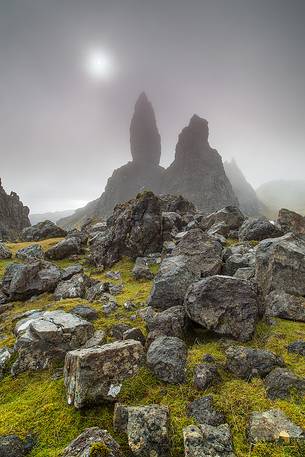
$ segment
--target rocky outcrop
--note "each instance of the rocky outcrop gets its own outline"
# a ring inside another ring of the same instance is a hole
[[[183,129],[179,136],[178,142],[176,148],[175,160],[166,171],[164,174],[163,185],[164,192],[172,194],[180,194],[195,204],[198,209],[206,213],[211,212],[229,205],[238,206],[238,200],[234,193],[231,185],[225,173],[221,157],[216,150],[211,148],[208,142],[209,131],[208,126],[208,122],[195,114],[191,119],[189,125]]]
[[[30,226],[29,213],[29,208],[23,205],[18,196],[14,191],[9,194],[6,193],[2,186],[1,177],[0,179],[0,240],[13,240],[17,239],[24,228]]]

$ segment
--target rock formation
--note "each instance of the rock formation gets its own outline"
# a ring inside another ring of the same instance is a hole
[[[191,119],[189,125],[183,129],[179,136],[176,148],[175,160],[166,171],[163,178],[163,187],[166,192],[172,194],[180,194],[195,204],[198,209],[204,212],[208,213],[230,205],[238,206],[238,201],[234,193],[231,185],[225,173],[221,157],[216,150],[211,148],[208,142],[209,131],[208,126],[208,122],[195,114]]]
[[[1,178],[0,179],[0,240],[16,239],[22,230],[26,227],[30,226],[29,213],[29,208],[23,205],[18,196],[15,192],[11,192],[9,196],[2,187]]]

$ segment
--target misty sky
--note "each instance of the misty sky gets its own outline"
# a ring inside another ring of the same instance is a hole
[[[17,0],[0,0],[0,175],[7,191],[16,190],[33,212],[76,208],[100,195],[113,170],[130,160],[129,141],[129,125],[136,98],[144,89],[153,104],[162,140],[161,164],[167,166],[173,159],[178,133],[189,121],[192,114],[196,113],[209,121],[211,145],[219,151],[224,160],[234,157],[250,182],[256,187],[269,180],[282,178],[303,179],[305,166],[305,0]],[[88,72],[85,64],[88,54],[94,49],[103,49],[113,60],[115,68],[112,76],[106,80],[95,80]]]

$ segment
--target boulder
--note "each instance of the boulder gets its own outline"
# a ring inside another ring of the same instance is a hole
[[[102,330],[97,330],[92,337],[88,340],[86,342],[82,347],[83,348],[90,348],[98,346],[101,346],[105,344],[107,339],[106,333]]]
[[[226,276],[217,275],[206,278],[192,284],[189,288],[185,297],[184,305],[187,313],[190,319],[207,329],[221,335],[227,335],[241,341],[245,341],[250,340],[254,332],[258,316],[258,305],[256,287],[249,281],[243,280]]]
[[[35,296],[47,292],[53,292],[61,278],[61,273],[58,267],[48,262],[41,260],[37,260],[24,264],[20,264],[14,263],[8,266],[4,274],[2,288],[3,292],[8,296],[11,301],[26,300],[33,296]]]
[[[66,447],[61,457],[85,457],[89,456],[96,457],[102,456],[113,457],[123,457],[123,453],[122,453],[119,445],[106,430],[103,430],[97,427],[87,428],[81,435],[71,442],[67,448]]]
[[[77,255],[81,253],[81,244],[79,239],[75,237],[69,237],[71,238],[66,238],[61,241],[54,246],[47,250],[45,254],[48,259],[55,260],[59,260],[67,258],[73,255]]]
[[[118,323],[120,324],[114,324],[111,329],[111,336],[116,340],[123,340],[123,336],[125,332],[131,329],[131,326],[127,324],[121,323],[123,324]]]
[[[168,241],[172,240],[177,233],[181,231],[184,225],[181,215],[177,213],[173,212],[162,212],[162,223],[163,239],[164,241]]]
[[[61,275],[61,279],[64,280],[68,280],[72,278],[72,276],[77,275],[75,274],[83,273],[83,266],[79,264],[73,264],[63,269]]]
[[[284,233],[292,232],[296,234],[305,234],[305,217],[295,212],[291,211],[287,209],[281,209],[279,212],[277,222],[278,225]]]
[[[16,252],[16,257],[22,260],[40,259],[44,259],[45,255],[43,250],[41,246],[38,244],[34,244],[27,247],[20,249]]]
[[[85,344],[87,340],[93,336],[94,330],[92,324],[72,314],[57,310],[59,311],[47,311],[33,314],[17,323],[15,330],[17,339],[14,350],[17,352],[18,356],[12,367],[12,374],[14,375],[27,370],[41,370],[49,367],[56,363],[63,361],[67,352],[80,347]]]
[[[282,399],[289,398],[292,393],[296,393],[300,395],[304,395],[305,391],[305,382],[304,378],[299,377],[289,370],[284,368],[274,368],[265,379],[265,385],[268,397],[273,400],[276,399]]]
[[[305,440],[305,434],[303,429],[292,422],[289,419],[281,410],[275,409],[261,412],[253,412],[250,417],[248,432],[249,441],[254,444],[261,441],[271,442],[281,440],[285,442],[292,440]]]
[[[12,253],[11,252],[5,245],[5,244],[0,242],[0,260],[10,259],[12,257]]]
[[[243,223],[245,219],[244,215],[241,213],[240,209],[236,206],[227,206],[203,218],[200,222],[200,227],[204,230],[209,231],[216,232],[226,237],[228,237],[231,231],[238,230]]]
[[[34,446],[34,441],[31,436],[27,436],[25,440],[22,439],[15,435],[9,435],[5,436],[0,436],[0,457],[23,457],[29,454]]]
[[[196,208],[194,204],[190,201],[185,198],[181,195],[165,194],[160,195],[161,204],[161,208],[162,212],[171,213],[171,212],[176,213],[183,217],[183,221],[185,216],[193,216],[196,212]]]
[[[242,241],[252,241],[250,240],[260,241],[268,238],[276,238],[282,235],[282,233],[278,226],[272,223],[265,217],[259,216],[261,217],[253,217],[246,219],[242,225],[239,230],[239,239]]]
[[[216,426],[205,424],[201,424],[197,426],[192,425],[183,429],[185,453],[185,457],[235,457],[230,429],[228,424],[223,424]]]
[[[187,408],[187,412],[188,416],[192,417],[200,424],[204,423],[213,426],[217,426],[225,422],[225,418],[223,413],[215,409],[212,395],[201,397],[193,401],[189,404]]]
[[[255,255],[254,251],[243,254],[234,254],[229,257],[226,261],[224,265],[223,271],[225,275],[232,276],[234,276],[236,272],[240,269],[248,268],[252,268],[252,271],[254,271],[255,265]]]
[[[55,300],[67,299],[68,298],[84,298],[87,287],[91,285],[91,280],[84,274],[80,273],[73,276],[68,280],[59,282],[54,292],[54,296]]]
[[[131,340],[139,341],[144,347],[146,339],[141,329],[137,328],[133,328],[126,330],[123,334],[123,340],[128,340],[133,339]]]
[[[46,220],[39,223],[30,227],[25,228],[22,232],[21,237],[22,241],[39,241],[52,238],[58,238],[66,236],[66,232],[62,228],[58,226],[52,221]]]
[[[107,400],[113,401],[119,393],[124,379],[134,376],[139,369],[143,361],[144,350],[142,345],[138,341],[130,340],[126,340],[103,345],[104,346],[76,350],[67,353],[65,361],[64,375],[68,404],[72,404],[77,408],[81,408],[89,404],[94,404]]]
[[[290,233],[282,237],[261,241],[257,247],[256,254],[256,279],[260,289],[265,296],[273,290],[280,290],[293,295],[305,295],[305,236],[299,235],[295,235]]]
[[[14,192],[7,194],[2,186],[1,177],[0,180],[0,240],[8,240],[15,241],[19,237],[22,230],[26,227],[30,227],[29,212],[29,208],[23,205],[19,198],[19,196]]]
[[[141,257],[137,257],[135,264],[133,268],[132,273],[135,279],[139,280],[141,279],[150,280],[154,277],[151,271],[150,270],[145,258]]]
[[[195,367],[194,380],[194,386],[199,390],[205,390],[211,386],[219,383],[220,381],[220,377],[218,371],[217,366],[213,364],[200,364]]]
[[[176,337],[182,339],[185,337],[186,332],[189,325],[189,320],[186,314],[185,310],[183,306],[175,306],[161,312],[155,312],[152,308],[148,308],[148,309],[145,315],[145,319],[148,330],[151,332],[157,331],[159,335],[170,336]]]
[[[75,307],[70,311],[73,315],[74,314],[81,318],[89,321],[93,321],[97,319],[98,317],[98,313],[95,309],[85,305],[79,305]]]
[[[3,378],[5,370],[10,359],[12,354],[11,354],[10,350],[6,347],[4,347],[0,349],[0,380]]]
[[[238,268],[238,270],[234,273],[234,277],[239,279],[248,280],[248,281],[253,280],[254,282],[255,276],[255,266],[251,266],[253,267]]]
[[[155,278],[151,294],[148,303],[152,307],[163,310],[175,306],[181,306],[188,288],[193,282],[207,276],[214,275],[220,272],[222,265],[222,248],[219,242],[208,236],[199,229],[193,229],[186,233],[173,250],[171,254],[165,257],[161,263],[159,271]]]
[[[185,343],[178,338],[174,337],[160,336],[153,341],[147,352],[147,365],[158,379],[171,384],[177,384],[184,383],[186,379],[186,372],[187,350]]]
[[[280,291],[275,290],[268,294],[265,301],[265,312],[268,317],[277,317],[290,320],[296,321],[305,322],[305,298],[301,296],[297,296],[293,295]]]
[[[226,351],[227,360],[226,364],[226,368],[236,376],[248,380],[255,376],[264,377],[270,373],[275,367],[283,367],[284,365],[283,359],[268,351],[259,349],[240,346],[230,346]]]
[[[288,352],[297,354],[305,357],[305,341],[301,340],[300,341],[296,341],[288,345]]]

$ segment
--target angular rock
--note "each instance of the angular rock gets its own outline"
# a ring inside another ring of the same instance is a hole
[[[133,328],[126,330],[123,334],[123,340],[127,340],[131,339],[137,341],[139,341],[144,347],[145,343],[145,337],[142,332],[141,329],[137,328]]]
[[[68,280],[72,278],[75,274],[83,273],[83,269],[82,265],[78,264],[74,264],[67,267],[62,270],[61,279],[64,280]]]
[[[305,433],[303,429],[292,422],[289,419],[281,410],[273,409],[262,412],[253,412],[250,418],[248,432],[249,441],[252,443],[256,443],[261,441],[265,441],[269,442],[281,440],[286,442],[292,440],[305,440]]]
[[[0,380],[3,378],[5,370],[10,359],[12,354],[11,353],[7,347],[4,347],[0,349]]]
[[[0,436],[0,457],[23,457],[29,454],[34,446],[34,441],[31,436],[27,436],[25,440],[20,439],[17,435],[9,435],[5,436]]]
[[[216,274],[220,272],[222,265],[221,255],[222,253],[222,247],[219,243],[204,233],[199,229],[193,229],[186,233],[173,250],[171,255],[165,257],[160,266],[160,269],[154,280],[153,288],[148,303],[152,307],[163,310],[175,306],[182,305],[188,287],[195,281],[207,276]]]
[[[86,300],[90,302],[98,302],[107,298],[106,296],[109,292],[109,283],[104,283],[99,281],[87,288],[85,296]]]
[[[254,251],[243,254],[233,254],[226,260],[223,271],[225,275],[234,276],[237,271],[238,270],[242,268],[252,268],[253,271],[255,267],[255,255]]]
[[[103,430],[97,427],[93,427],[87,429],[73,441],[69,445],[64,451],[62,457],[85,457],[89,456],[96,457],[102,456],[113,457],[123,457],[123,454],[121,450],[119,445],[106,430]]]
[[[152,308],[148,308],[148,312],[146,314],[145,319],[149,332],[157,331],[159,335],[170,336],[176,337],[182,339],[184,338],[189,324],[189,320],[186,314],[185,310],[183,306],[176,306],[168,309],[162,312],[156,313]]]
[[[11,252],[5,245],[5,244],[0,242],[0,260],[9,259],[12,257],[12,253]]]
[[[255,266],[252,267],[240,268],[235,272],[234,277],[236,278],[251,281],[249,280],[254,280],[255,276]]]
[[[177,233],[181,231],[184,225],[182,218],[179,213],[171,212],[162,212],[162,223],[163,239],[164,241],[168,241],[172,240]]]
[[[33,226],[25,228],[22,232],[21,237],[22,241],[40,241],[45,239],[65,237],[67,233],[62,228],[58,226],[53,222],[46,220],[39,223]]]
[[[139,369],[143,361],[144,350],[142,345],[138,341],[130,340],[126,340],[103,345],[104,346],[77,350],[66,353],[64,373],[68,404],[72,404],[77,408],[81,408],[86,405],[99,403],[104,400],[108,400],[113,401],[119,393],[124,379],[134,376]]]
[[[268,397],[273,400],[276,399],[282,399],[289,398],[292,392],[295,392],[300,395],[304,395],[305,391],[305,380],[287,369],[281,368],[274,368],[265,379],[265,385]]]
[[[135,279],[140,280],[138,279],[143,279],[150,280],[154,277],[147,264],[146,260],[142,257],[138,257],[133,268],[132,273]]]
[[[19,198],[19,196],[14,192],[7,194],[2,186],[1,177],[0,180],[0,240],[8,240],[15,241],[19,236],[22,230],[26,227],[30,227],[29,212],[29,208],[23,205]]]
[[[190,319],[207,329],[219,334],[231,336],[241,341],[247,341],[253,336],[258,315],[258,308],[256,288],[251,282],[227,276],[218,276],[220,275],[206,278],[192,284],[189,288],[185,297],[184,305],[187,313]]]
[[[147,364],[148,366],[157,378],[167,383],[176,384],[184,383],[186,379],[186,369],[187,351],[185,343],[181,340],[179,338],[173,337],[160,336],[153,341],[147,352]]]
[[[4,274],[2,289],[4,293],[8,296],[11,301],[26,300],[31,297],[47,292],[53,292],[61,278],[61,273],[58,267],[46,261],[41,260],[39,261],[34,261],[24,264],[18,264],[14,263],[8,266]]]
[[[288,294],[282,291],[274,291],[267,295],[265,302],[265,312],[267,316],[272,317],[277,317],[290,320],[296,321],[305,322],[305,299],[304,297]]]
[[[16,257],[23,260],[38,259],[44,259],[45,255],[43,250],[40,245],[36,244],[29,246],[21,249],[16,252]]]
[[[264,377],[270,373],[275,367],[283,367],[284,365],[283,359],[268,351],[259,349],[240,346],[230,346],[226,351],[227,361],[226,368],[236,376],[248,380],[255,376]]]
[[[213,364],[200,364],[195,367],[194,380],[194,385],[197,389],[202,390],[206,390],[207,388],[220,382],[220,377],[218,371],[217,366]]]
[[[12,374],[14,375],[27,370],[39,370],[47,368],[56,362],[63,361],[67,352],[80,347],[85,344],[87,340],[93,336],[94,330],[92,324],[72,314],[61,311],[48,311],[34,314],[28,318],[22,320],[17,323],[15,331],[17,338],[14,350],[18,353],[18,357],[12,367]]]
[[[81,253],[81,244],[79,239],[75,237],[70,237],[72,238],[66,238],[61,241],[54,246],[47,250],[45,254],[48,259],[55,260],[59,260],[67,258],[74,255],[77,255]]]
[[[260,241],[265,239],[281,237],[282,233],[278,226],[272,223],[265,217],[260,217],[254,217],[246,219],[243,224],[239,230],[239,239],[242,241],[249,241],[253,240]]]
[[[182,217],[187,216],[193,215],[196,211],[195,205],[190,201],[185,198],[181,195],[165,194],[160,195],[161,204],[161,208],[162,212],[168,212],[166,213],[172,212],[180,214]]]
[[[54,292],[54,296],[55,300],[58,300],[70,298],[84,298],[87,286],[91,283],[89,278],[82,274],[77,274],[73,276],[72,275],[71,279],[64,281],[60,281],[57,286]]]
[[[305,357],[305,341],[301,340],[300,341],[296,341],[288,345],[288,352],[297,354]]]
[[[116,324],[112,326],[111,331],[111,336],[116,340],[123,340],[123,336],[125,332],[131,329],[130,325],[126,324]]]
[[[85,305],[78,305],[71,310],[71,313],[76,315],[81,318],[89,321],[93,321],[97,319],[98,317],[98,313],[95,309]]]
[[[295,212],[291,211],[287,209],[281,209],[279,212],[278,216],[277,223],[284,233],[292,232],[296,234],[305,234],[305,217]]]
[[[185,453],[185,457],[234,457],[232,439],[229,426],[228,424],[222,424],[218,426],[214,426],[206,424],[201,424],[197,426],[192,425],[183,429]]]
[[[210,214],[202,219],[200,223],[200,227],[204,230],[208,231],[209,230],[216,231],[226,237],[231,233],[229,232],[239,229],[244,222],[245,218],[237,206],[229,206],[222,208],[215,212]]]
[[[214,426],[217,426],[225,422],[225,418],[223,413],[215,409],[212,396],[208,395],[197,399],[193,401],[188,405],[187,412],[188,416],[190,416],[196,419],[197,423],[201,424],[203,423]]]

